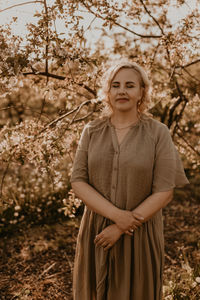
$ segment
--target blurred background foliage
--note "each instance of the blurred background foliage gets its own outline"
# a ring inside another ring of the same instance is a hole
[[[187,175],[191,182],[191,197],[197,200],[200,196],[199,184],[200,138],[200,66],[199,51],[200,29],[199,24],[200,12],[196,9],[188,10],[188,15],[181,17],[174,25],[169,13],[170,8],[178,11],[187,1],[173,0],[146,1],[140,0],[129,1],[61,0],[51,1],[38,1],[41,5],[41,10],[35,12],[36,24],[27,24],[27,33],[25,38],[12,34],[12,29],[19,20],[14,16],[10,23],[0,26],[0,191],[1,215],[0,230],[4,232],[27,220],[29,224],[55,221],[66,216],[73,217],[81,211],[80,202],[72,193],[69,181],[74,156],[80,134],[85,123],[101,115],[102,105],[98,91],[100,87],[100,79],[106,67],[118,59],[125,58],[138,63],[145,67],[152,81],[152,102],[151,113],[159,120],[167,125],[171,131],[172,137],[182,156]],[[63,23],[62,31],[58,31],[57,24],[58,20]],[[99,19],[99,25],[94,28],[92,23]]]
[[[165,209],[164,219],[168,229],[165,233],[168,265],[165,271],[167,279],[164,289],[165,299],[198,299],[199,269],[197,264],[199,244],[197,237],[198,233],[195,226],[191,227],[198,219],[198,202],[200,198],[200,63],[199,55],[200,37],[200,1],[168,0],[149,1],[145,0],[126,0],[122,1],[112,0],[51,0],[29,1],[22,1],[0,10],[0,16],[6,10],[12,10],[20,6],[37,3],[37,10],[33,11],[35,23],[30,21],[27,25],[26,36],[13,34],[13,29],[21,20],[15,16],[10,22],[0,26],[0,234],[5,236],[19,228],[27,228],[33,224],[45,224],[54,223],[81,215],[83,207],[73,193],[69,182],[73,160],[79,138],[85,123],[101,115],[102,105],[99,92],[101,85],[101,77],[107,67],[120,58],[124,58],[141,64],[146,70],[152,82],[152,106],[150,111],[155,117],[169,127],[174,141],[182,157],[186,173],[190,181],[190,185],[175,192],[176,203],[174,211],[170,205]],[[180,239],[187,246],[179,246]],[[191,217],[191,206],[196,213]],[[175,263],[176,253],[179,258]],[[175,235],[179,235],[178,243]]]

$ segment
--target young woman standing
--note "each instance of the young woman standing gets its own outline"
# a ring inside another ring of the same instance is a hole
[[[163,227],[162,222],[162,209],[172,200],[174,188],[188,183],[178,154],[172,141],[168,128],[163,124],[148,116],[144,111],[148,108],[150,83],[144,69],[135,63],[128,62],[115,65],[108,70],[102,91],[105,101],[111,112],[107,117],[100,118],[88,123],[83,130],[75,158],[71,180],[74,193],[86,204],[78,236],[74,270],[73,286],[74,300],[160,300],[162,296],[162,279],[164,255]]]

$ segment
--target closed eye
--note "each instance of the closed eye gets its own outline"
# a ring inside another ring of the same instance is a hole
[[[131,82],[127,82],[126,84],[126,88],[134,88],[135,87],[135,83]],[[120,83],[116,82],[112,83],[111,87],[115,88],[119,88],[120,87]]]
[[[119,87],[119,84],[112,84],[112,87],[115,88]]]

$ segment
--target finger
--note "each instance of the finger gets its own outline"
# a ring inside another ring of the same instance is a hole
[[[133,236],[133,232],[131,232],[127,230],[126,232],[125,230],[125,234],[127,234],[131,236]]]
[[[101,234],[100,234],[96,235],[96,236],[94,240],[95,244],[97,242],[101,239]]]
[[[95,237],[94,242],[95,244],[100,240],[96,238]]]
[[[136,219],[140,221],[144,221],[144,217],[137,213],[133,212],[132,213],[132,214]]]
[[[135,219],[133,223],[132,223],[134,228],[134,226],[141,226],[143,224]]]
[[[108,245],[108,241],[103,241],[101,244],[102,247],[106,247]]]
[[[133,222],[132,223],[133,225],[140,226],[142,225],[142,222],[137,220],[137,219],[134,218]]]
[[[94,240],[94,242],[96,245],[100,245],[101,244],[103,240],[101,236],[99,235],[97,235]]]
[[[104,246],[104,251],[105,251],[109,250],[112,246],[113,245],[109,244],[105,247]]]
[[[104,241],[105,240],[98,240],[100,241],[96,242],[96,246],[99,247],[101,247],[103,245]]]
[[[137,225],[133,223],[131,228],[128,230],[130,231],[134,230],[133,231],[137,228]]]

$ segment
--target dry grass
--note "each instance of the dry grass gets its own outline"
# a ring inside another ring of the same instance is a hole
[[[39,226],[30,228],[24,228],[9,237],[0,238],[0,300],[26,300],[42,300],[50,299],[71,300],[72,284],[72,273],[76,239],[78,228],[79,220],[74,221],[67,221],[59,224]],[[187,300],[200,299],[199,291],[197,282],[200,275],[200,271],[199,262],[200,258],[199,249],[200,245],[199,238],[199,229],[200,209],[197,203],[193,200],[189,202],[185,201],[175,200],[164,210],[166,257],[164,279],[164,299],[169,300],[173,299],[180,300]]]

